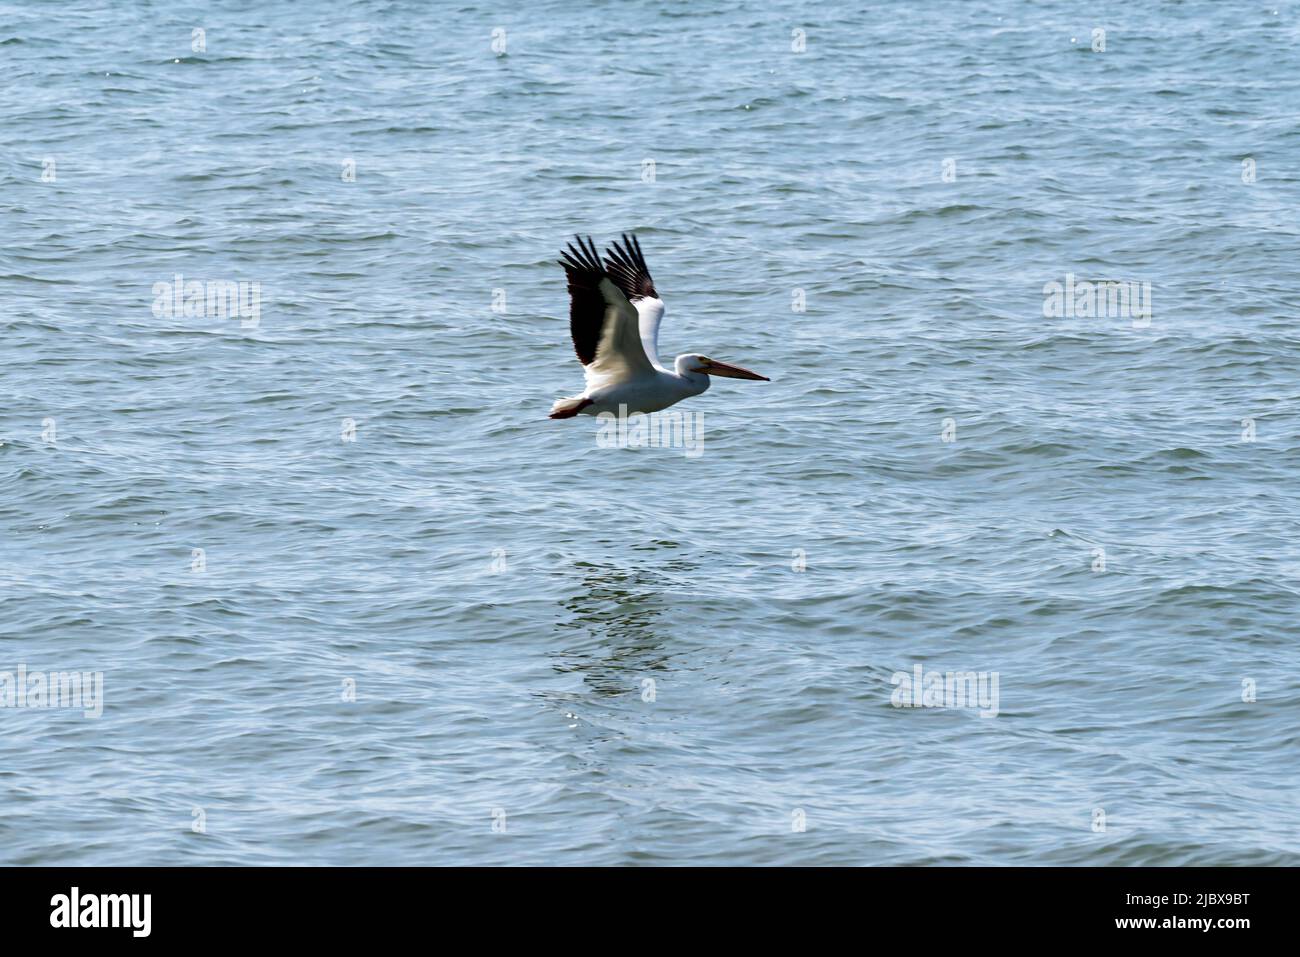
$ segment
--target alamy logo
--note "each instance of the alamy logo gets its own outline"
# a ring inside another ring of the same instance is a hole
[[[161,281],[153,284],[151,291],[154,297],[152,312],[156,318],[206,318],[211,319],[240,318],[242,328],[257,329],[260,321],[261,287],[259,281],[209,280],[185,280],[182,274],[175,274],[172,282]]]
[[[1043,285],[1044,304],[1042,309],[1044,318],[1126,318],[1132,320],[1132,328],[1146,328],[1153,318],[1151,282],[1124,281],[1118,280],[1077,281],[1073,273],[1066,273],[1064,284],[1053,279]]]
[[[25,664],[20,664],[15,672],[0,671],[0,708],[57,708],[82,709],[84,717],[99,718],[103,711],[103,672],[29,672]]]
[[[81,894],[78,887],[73,886],[69,895],[59,894],[51,898],[50,925],[55,928],[131,928],[135,937],[149,937],[151,930],[151,894]]]
[[[953,672],[925,671],[921,664],[916,664],[911,674],[904,672],[894,672],[891,681],[896,686],[891,696],[891,704],[897,708],[909,707],[942,708],[980,708],[980,718],[993,718],[999,714],[999,672]]]
[[[702,413],[676,410],[648,414],[628,413],[626,404],[620,404],[618,413],[602,412],[596,416],[600,424],[596,444],[600,448],[682,448],[687,458],[699,457],[703,453],[704,429]]]

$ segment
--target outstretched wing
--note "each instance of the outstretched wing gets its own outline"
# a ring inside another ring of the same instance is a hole
[[[623,234],[621,246],[617,241],[606,252],[605,267],[610,277],[629,300],[638,313],[638,328],[644,351],[648,359],[655,367],[663,368],[658,357],[657,345],[658,331],[665,309],[664,304],[656,291],[638,241],[634,235]]]
[[[560,261],[566,272],[571,303],[570,314],[571,333],[576,353],[585,368],[588,388],[652,373],[653,368],[641,343],[638,313],[619,286],[613,281],[601,261],[595,245],[590,238],[575,237],[578,245],[569,244]]]

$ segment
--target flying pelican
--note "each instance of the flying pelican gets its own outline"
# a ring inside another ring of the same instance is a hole
[[[662,366],[657,353],[658,330],[665,308],[654,287],[637,238],[624,234],[622,245],[616,242],[607,252],[603,263],[591,238],[576,237],[578,248],[570,243],[560,262],[566,273],[570,298],[570,327],[576,354],[585,368],[586,390],[580,395],[556,401],[549,418],[562,419],[582,414],[619,413],[622,406],[628,414],[656,412],[709,389],[710,376],[771,381],[752,371],[695,354],[678,355],[673,372]]]

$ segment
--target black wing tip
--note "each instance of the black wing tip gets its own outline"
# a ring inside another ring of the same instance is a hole
[[[567,243],[565,248],[561,253],[562,258],[558,261],[568,272],[589,273],[598,274],[603,276],[606,272],[593,239],[589,234],[586,238],[578,234],[574,234],[574,240]],[[577,246],[573,245],[576,240]]]
[[[601,287],[602,281],[610,277],[606,264],[602,261],[593,237],[575,234],[572,241],[568,242],[557,262],[565,269],[570,297],[570,333],[577,358],[585,367],[595,361],[604,324],[608,297]]]
[[[636,233],[621,233],[621,240],[615,240],[612,245],[606,248],[606,260],[613,259],[631,267],[638,267],[647,276],[649,275],[641,245]],[[591,235],[574,234],[573,240],[567,242],[562,255],[566,254],[577,262],[587,267],[604,269],[607,263],[602,262],[598,247]]]
[[[602,278],[609,278],[629,300],[659,297],[645,261],[639,240],[634,232],[626,232],[607,249],[603,258],[591,235],[576,234],[561,253],[558,263],[564,268],[572,286],[596,287]]]
[[[616,241],[606,250],[605,267],[611,278],[630,300],[658,296],[643,255],[639,241],[634,232],[626,233],[622,233],[622,242]]]

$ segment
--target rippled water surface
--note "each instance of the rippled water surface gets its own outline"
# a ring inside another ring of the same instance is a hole
[[[104,709],[0,708],[0,861],[11,863],[1298,864],[1299,396],[1300,4],[824,3],[433,5],[371,1],[322,5],[137,3],[0,5],[0,600],[0,672],[102,671]],[[704,450],[598,448],[595,420],[548,421],[550,402],[580,390],[557,251],[579,229],[603,242],[636,229],[667,307],[662,352],[700,352],[769,374],[772,383],[723,381],[680,408],[702,415]],[[996,718],[972,708],[895,708],[896,676],[916,669],[997,676]],[[260,283],[258,323],[155,309],[155,286],[175,278]],[[1149,283],[1151,316],[1045,315],[1044,285],[1068,278]]]

